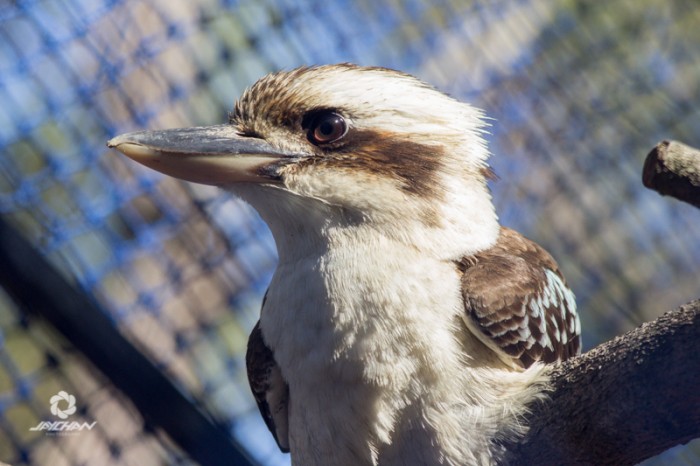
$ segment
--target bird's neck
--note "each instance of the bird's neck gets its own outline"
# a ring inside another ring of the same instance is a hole
[[[421,255],[447,261],[457,260],[488,248],[496,242],[500,228],[488,188],[483,183],[463,184],[459,190],[446,190],[445,199],[431,201],[421,200],[409,200],[377,214],[364,214],[332,204],[268,187],[262,189],[256,185],[237,185],[234,192],[247,201],[258,211],[270,228],[276,242],[280,263],[291,263],[320,255],[330,247],[347,247],[351,250],[358,244],[381,243],[385,241],[410,249],[419,251]]]

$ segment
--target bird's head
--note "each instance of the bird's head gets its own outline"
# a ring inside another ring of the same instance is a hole
[[[235,192],[253,205],[270,225],[278,243],[292,224],[304,226],[303,230],[338,227],[342,225],[378,229],[408,242],[431,241],[430,232],[453,230],[469,244],[454,245],[456,255],[489,246],[497,235],[497,224],[486,183],[490,173],[487,163],[488,151],[482,135],[484,124],[479,111],[440,92],[412,76],[389,69],[343,64],[301,68],[267,75],[246,90],[236,104],[227,125],[129,133],[112,139],[108,144],[140,163],[166,174],[189,181],[218,186]]]

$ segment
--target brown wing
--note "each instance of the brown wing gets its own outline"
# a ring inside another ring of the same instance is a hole
[[[505,359],[510,359],[518,365],[528,367],[536,361],[548,363],[565,360],[580,353],[580,327],[574,296],[566,284],[553,258],[538,245],[510,229],[502,228],[499,239],[493,247],[461,261],[464,272],[462,280],[462,290],[469,328],[476,328],[477,336]]]
[[[288,424],[288,412],[289,390],[276,363],[272,352],[265,342],[258,322],[253,329],[249,338],[246,356],[246,364],[250,386],[264,421],[274,437],[281,451],[289,453]]]

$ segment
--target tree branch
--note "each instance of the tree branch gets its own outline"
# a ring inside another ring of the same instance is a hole
[[[603,465],[631,465],[700,436],[700,333],[700,300],[696,300],[632,331],[554,368],[551,377],[552,392],[547,400],[534,406],[529,419],[530,430],[518,445],[507,447],[513,453],[512,464]]]
[[[624,335],[601,345],[583,355],[553,367],[550,377],[551,391],[546,399],[533,405],[525,422],[530,426],[528,433],[516,443],[503,445],[509,453],[507,464],[606,465],[632,465],[700,436],[700,307],[700,300],[696,300]],[[643,184],[663,195],[670,195],[700,208],[700,151],[674,141],[663,141],[648,154],[643,171]]]

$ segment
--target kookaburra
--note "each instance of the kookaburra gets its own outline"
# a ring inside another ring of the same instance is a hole
[[[503,441],[515,439],[528,428],[522,422],[529,405],[543,395],[549,363],[564,360],[580,352],[580,326],[573,296],[552,257],[535,243],[498,223],[487,182],[491,175],[481,112],[442,93],[410,75],[388,69],[344,64],[302,68],[266,75],[241,95],[227,125],[129,133],[113,139],[107,144],[146,166],[177,178],[222,187],[250,203],[271,227],[280,259],[262,306],[261,316],[250,337],[247,358],[249,381],[261,412],[280,448],[298,465],[454,465],[493,464],[504,460]]]

